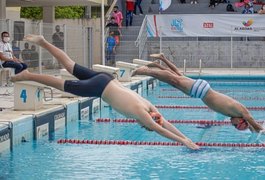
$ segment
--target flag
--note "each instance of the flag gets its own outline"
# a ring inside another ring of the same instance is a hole
[[[171,4],[171,0],[160,0],[159,3],[160,4],[159,9],[160,12],[165,11]]]

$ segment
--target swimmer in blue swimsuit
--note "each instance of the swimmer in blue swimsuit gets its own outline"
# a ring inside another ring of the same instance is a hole
[[[237,101],[229,97],[214,90],[210,87],[209,83],[202,79],[194,80],[183,75],[174,64],[167,59],[163,54],[152,54],[151,57],[158,59],[164,62],[168,66],[166,67],[161,65],[155,62],[150,64],[146,66],[143,66],[135,70],[132,75],[146,75],[154,77],[171,85],[176,88],[180,90],[184,93],[194,98],[199,98],[211,109],[224,115],[231,117],[231,121],[232,125],[236,127],[239,130],[244,130],[248,128],[252,131],[260,132],[263,129],[261,125],[256,122],[246,107]],[[159,69],[151,69],[155,67]]]
[[[67,71],[75,76],[79,80],[65,80],[49,75],[30,73],[29,71],[25,70],[11,78],[12,82],[26,80],[31,81],[35,81],[79,96],[88,97],[100,97],[117,111],[126,116],[137,120],[139,124],[149,130],[154,131],[161,135],[174,141],[180,142],[192,149],[199,149],[199,147],[183,134],[174,126],[163,118],[163,117],[151,103],[133,91],[125,87],[110,75],[106,73],[97,72],[81,66],[77,64],[63,51],[59,49],[44,39],[44,37],[39,35],[28,35],[23,39],[37,44],[48,51],[65,67]],[[153,120],[153,116],[160,118],[157,122]]]

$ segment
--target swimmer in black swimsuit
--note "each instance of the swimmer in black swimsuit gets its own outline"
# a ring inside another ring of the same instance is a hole
[[[263,130],[262,126],[256,122],[246,107],[237,101],[225,95],[213,90],[208,83],[204,80],[198,79],[199,80],[194,80],[183,75],[174,64],[167,59],[163,54],[152,54],[151,57],[156,58],[164,62],[168,67],[163,66],[158,63],[154,62],[146,66],[143,66],[135,70],[132,75],[146,75],[154,77],[171,85],[176,88],[180,90],[184,93],[194,98],[199,98],[210,108],[215,111],[227,116],[231,117],[231,123],[239,130],[244,130],[248,128],[252,131],[259,132]],[[159,69],[152,69],[157,68]]]
[[[54,87],[60,90],[72,93],[80,96],[91,97],[93,96],[100,97],[109,104],[116,110],[127,117],[134,118],[138,121],[139,124],[149,130],[155,131],[161,135],[174,141],[180,142],[192,149],[199,149],[199,147],[183,134],[174,126],[163,118],[156,108],[148,101],[133,91],[125,87],[110,75],[105,73],[93,71],[77,64],[64,52],[45,40],[43,36],[37,35],[28,35],[23,39],[37,44],[51,53],[66,69],[70,73],[80,80],[65,80],[57,78],[53,76],[40,74],[35,74],[25,70],[11,78],[12,82],[19,81],[25,81],[23,80],[35,81],[50,86]],[[159,121],[154,121],[151,113],[156,113],[155,117],[159,116]]]

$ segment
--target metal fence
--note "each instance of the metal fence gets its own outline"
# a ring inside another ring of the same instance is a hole
[[[149,59],[149,55],[153,53],[163,53],[176,64],[181,67],[199,68],[201,64],[203,68],[265,68],[265,54],[264,50],[265,46],[265,38],[263,37],[252,36],[244,37],[175,37],[161,37],[155,38],[147,37],[146,21],[144,20],[139,34],[137,39],[135,42],[138,48],[139,52],[139,58],[144,59]]]
[[[12,44],[20,49],[19,58],[29,65],[29,71],[37,71],[41,73],[49,72],[50,73],[55,73],[62,67],[58,63],[55,58],[50,55],[47,51],[33,44],[23,41],[24,35],[29,34],[38,34],[42,35],[50,42],[66,52],[69,56],[71,58],[76,62],[87,67],[90,67],[92,62],[92,32],[90,27],[80,26],[74,26],[59,24],[51,24],[38,22],[24,21],[0,20],[0,28],[1,32],[6,31],[10,32],[11,40]],[[29,45],[29,49],[24,48],[26,43]],[[56,27],[60,29],[58,33],[55,29]],[[34,45],[36,50],[34,52]]]

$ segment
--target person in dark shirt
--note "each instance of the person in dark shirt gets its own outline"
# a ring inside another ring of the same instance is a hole
[[[116,45],[118,45],[120,41],[120,32],[118,23],[116,21],[115,17],[111,17],[111,18],[110,22],[105,26],[108,28],[109,28],[109,32],[113,32],[113,35],[116,41]]]
[[[12,44],[12,50],[14,55],[18,60],[20,58],[20,54],[21,50],[20,49],[17,45],[17,41],[14,41],[13,39]]]
[[[53,34],[52,38],[53,42],[53,46],[54,45],[59,48],[59,49],[64,50],[64,33],[62,32],[60,32],[60,26],[58,25],[57,24],[55,28],[56,32]]]

